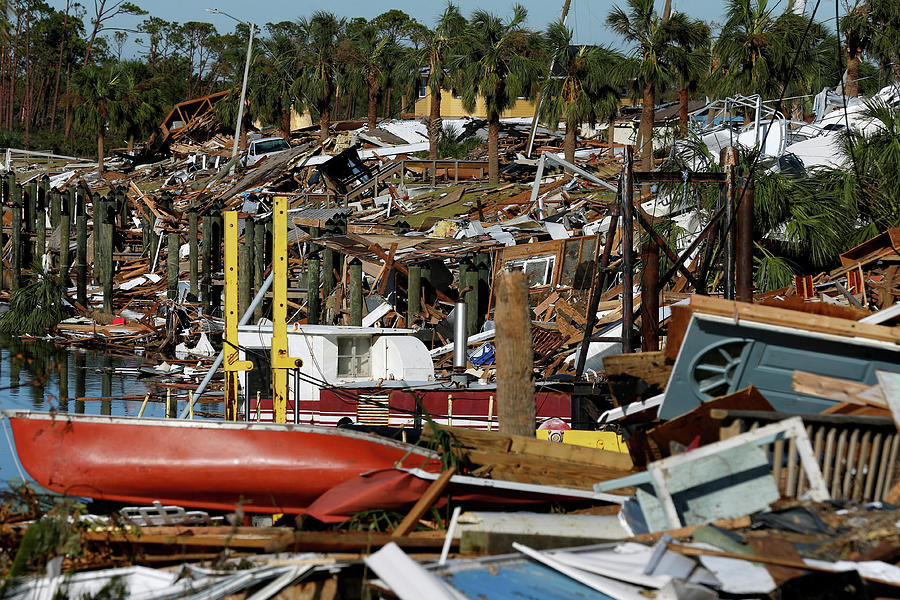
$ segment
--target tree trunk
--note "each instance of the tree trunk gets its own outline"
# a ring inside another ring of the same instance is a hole
[[[689,97],[687,87],[682,87],[679,91],[679,118],[681,127],[682,135],[686,135],[688,130],[688,122],[689,118],[688,111]]]
[[[89,39],[85,55],[84,66],[90,65],[90,59],[94,43],[97,35],[102,25],[102,22],[100,17],[104,11],[106,0],[100,0],[99,5],[96,11],[97,18],[95,20],[93,29]]]
[[[104,167],[103,163],[104,157],[104,138],[103,127],[102,124],[98,133],[97,141],[98,161],[98,170],[101,175],[104,171]]]
[[[641,119],[639,129],[639,149],[642,157],[641,166],[641,170],[647,172],[652,171],[654,164],[653,159],[652,140],[653,128],[655,117],[655,91],[652,84],[647,83],[644,87],[642,103]]]
[[[58,56],[58,60],[55,78],[55,82],[51,114],[51,121],[50,128],[51,132],[55,132],[55,127],[58,104],[59,90],[60,86],[63,56],[67,41],[68,35],[68,28],[67,24],[68,20],[70,6],[70,2],[67,0],[66,10],[63,25],[63,35],[60,44]]]
[[[430,109],[428,126],[429,142],[429,159],[434,160],[439,159],[438,152],[438,143],[441,133],[442,126],[441,111],[441,90],[436,94],[431,89],[430,100]]]
[[[374,77],[367,77],[368,89],[368,105],[367,109],[368,127],[369,130],[374,130],[376,127],[377,115],[378,87],[377,82]]]
[[[564,139],[564,152],[565,160],[573,164],[574,164],[575,158],[576,138],[577,124],[571,123],[567,120],[566,123],[566,127]]]
[[[856,44],[850,44],[848,48],[847,77],[845,88],[845,95],[852,97],[858,97],[858,86],[860,62],[860,52]]]
[[[491,114],[488,120],[488,139],[489,171],[489,183],[495,186],[499,181],[499,152],[498,148],[499,132],[499,114]]]

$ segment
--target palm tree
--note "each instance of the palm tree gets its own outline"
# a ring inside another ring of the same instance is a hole
[[[499,163],[498,146],[500,117],[502,113],[513,107],[518,97],[533,99],[546,62],[540,59],[542,41],[540,35],[526,28],[527,10],[518,3],[513,9],[512,17],[505,22],[495,15],[483,10],[473,12],[463,38],[463,54],[454,58],[453,67],[460,68],[463,108],[474,113],[479,97],[484,103],[487,115],[488,127],[489,180],[494,185],[499,181]]]
[[[895,0],[867,0],[869,18],[873,35],[869,51],[878,61],[894,80],[900,80],[900,7]]]
[[[319,10],[313,13],[311,19],[301,18],[298,23],[300,33],[305,42],[298,56],[298,61],[301,66],[301,76],[295,80],[293,92],[298,104],[301,102],[318,113],[320,125],[320,137],[323,141],[328,136],[338,74],[340,68],[337,49],[344,36],[345,20],[337,18],[333,13]]]
[[[389,54],[398,50],[396,46],[388,36],[384,35],[373,22],[361,23],[350,32],[345,44],[344,60],[348,67],[348,80],[352,81],[351,87],[358,88],[365,87],[367,91],[367,111],[368,127],[371,130],[376,128],[377,106],[380,91],[386,82],[387,69],[386,60]]]
[[[710,60],[710,26],[701,20],[691,20],[689,26],[697,32],[696,39],[689,40],[691,41],[683,47],[685,51],[676,65],[680,82],[679,89],[679,118],[683,136],[687,133],[688,119],[689,92],[696,92],[700,82],[709,74]]]
[[[459,12],[458,6],[448,3],[444,11],[438,19],[434,30],[428,30],[421,40],[421,47],[411,54],[412,61],[407,61],[401,65],[401,75],[407,75],[410,79],[409,90],[414,91],[418,90],[423,69],[427,74],[425,83],[428,89],[430,102],[428,124],[429,146],[429,157],[433,160],[438,158],[438,144],[442,134],[441,101],[442,91],[452,89],[456,73],[451,65],[453,56],[459,54],[459,43],[467,25],[465,17]]]
[[[161,78],[150,76],[147,65],[139,61],[129,60],[121,63],[122,67],[121,83],[122,82],[120,98],[122,107],[119,120],[126,136],[128,153],[132,151],[134,146],[134,140],[139,137],[143,138],[149,135],[157,125],[164,114],[166,103],[162,97],[161,86]]]
[[[826,35],[821,25],[815,24],[807,30],[808,22],[806,18],[788,10],[776,16],[775,11],[778,5],[770,6],[768,0],[728,0],[727,10],[728,18],[713,48],[720,67],[713,74],[718,93],[725,95],[758,93],[764,98],[778,98],[784,95],[800,95],[808,93],[807,85],[814,76],[818,50]]]
[[[639,149],[642,156],[642,170],[649,171],[653,168],[652,136],[655,117],[655,103],[658,96],[671,86],[677,77],[678,65],[684,62],[685,49],[699,46],[702,42],[703,31],[697,31],[692,27],[692,23],[684,13],[675,12],[667,18],[661,17],[655,12],[653,0],[627,0],[628,13],[616,6],[607,18],[607,24],[633,48],[629,60],[622,63],[625,70],[629,72],[634,82],[634,95],[641,97],[642,107],[639,134]]]
[[[595,123],[599,117],[610,115],[617,109],[619,101],[619,87],[611,75],[622,58],[618,53],[603,47],[586,47],[574,48],[571,44],[572,32],[557,20],[548,26],[545,37],[549,54],[561,73],[547,78],[543,84],[541,92],[541,116],[552,129],[556,129],[560,120],[564,119],[566,126],[564,144],[565,159],[573,163],[578,125],[584,123]]]
[[[249,102],[254,116],[264,123],[277,123],[285,140],[290,140],[291,132],[291,114],[294,97],[292,90],[298,68],[297,28],[295,24],[287,22],[276,24],[267,24],[270,35],[262,46],[264,50],[253,58],[252,82],[249,86]]]
[[[79,125],[96,132],[97,138],[98,168],[101,174],[104,169],[104,144],[106,129],[110,124],[115,125],[121,118],[124,108],[122,100],[123,77],[118,69],[90,64],[77,71],[74,76],[75,91],[72,103],[75,107],[75,118]]]
[[[854,97],[858,96],[859,69],[862,56],[871,41],[873,32],[868,13],[868,5],[863,2],[859,2],[848,11],[840,20],[840,29],[844,36],[845,45],[847,54],[846,77],[844,93],[848,96]]]

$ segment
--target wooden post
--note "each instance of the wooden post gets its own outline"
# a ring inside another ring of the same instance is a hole
[[[254,238],[255,247],[254,258],[254,289],[257,294],[262,285],[266,268],[268,263],[266,259],[266,227],[264,222],[257,222],[254,227],[255,231]],[[258,322],[264,315],[264,302],[260,302],[254,312],[254,319]]]
[[[417,265],[411,265],[408,270],[408,283],[407,287],[408,291],[407,304],[407,327],[411,326],[415,318],[421,311],[421,267]]]
[[[363,303],[362,282],[362,264],[359,259],[354,258],[349,262],[348,271],[349,269],[350,307],[350,326],[362,326],[362,307]]]
[[[255,225],[251,218],[246,218],[244,224],[244,246],[248,249],[249,265],[249,269],[245,272],[241,272],[240,277],[247,280],[252,298],[256,293],[254,272],[256,247],[255,244]]]
[[[737,182],[736,181],[736,168],[738,161],[737,149],[731,145],[723,149],[720,162],[726,168],[725,201],[725,234],[724,238],[725,246],[725,255],[724,298],[730,300],[734,299],[735,289],[735,225],[734,212]]]
[[[123,229],[123,230],[130,229],[130,223],[129,225],[131,210],[127,195],[127,188],[120,186],[118,189],[117,193],[119,213],[119,227]]]
[[[238,270],[239,275],[238,279],[239,299],[239,315],[243,315],[250,305],[251,299],[251,279],[249,276],[251,273],[251,265],[250,248],[245,244],[238,247],[238,261],[239,265]]]
[[[629,353],[633,351],[633,325],[634,319],[633,296],[633,271],[634,267],[633,246],[633,146],[626,146],[623,170],[623,181],[621,198],[622,230],[622,304],[623,318],[622,341],[623,353]]]
[[[641,253],[642,266],[641,279],[641,326],[642,332],[641,341],[642,351],[659,351],[659,247],[648,233],[643,238]]]
[[[20,201],[21,195],[21,189],[16,185],[14,175],[10,185],[12,201],[11,207],[12,211],[11,232],[11,267],[10,290],[18,290],[20,286],[20,280],[22,265],[22,254],[23,250],[22,237],[22,206]]]
[[[322,252],[322,267],[321,280],[322,298],[326,301],[333,291],[334,287],[334,252],[329,249],[325,249]]]
[[[467,335],[471,336],[478,332],[479,310],[479,274],[476,266],[472,263],[466,271],[467,279],[464,286],[470,289],[466,294],[465,299],[467,307],[466,313],[467,321]]]
[[[93,243],[93,276],[96,281],[102,283],[102,279],[100,270],[102,262],[101,258],[102,238],[102,230],[103,216],[105,212],[104,207],[104,198],[100,197],[94,197],[92,202],[93,216],[93,225],[92,229]]]
[[[198,238],[199,240],[198,214],[196,208],[192,207],[189,211],[189,260],[190,282],[190,293],[195,299],[199,298],[198,263]]]
[[[70,282],[69,275],[69,271],[71,260],[70,254],[71,220],[67,202],[62,202],[60,208],[59,220],[60,238],[60,244],[58,270],[60,283],[64,288],[68,288]],[[55,200],[59,201],[61,199],[58,195]]]
[[[51,188],[49,178],[45,176],[41,181],[42,188],[44,189],[44,196],[49,210],[50,226],[54,230],[59,226],[61,210],[61,205],[63,201],[61,193]]]
[[[180,239],[178,233],[170,232],[167,239],[167,297],[171,300],[176,300],[178,295],[179,267],[179,253]]]
[[[475,262],[477,271],[478,291],[479,303],[478,301],[477,329],[480,329],[484,322],[488,306],[488,300],[490,293],[491,263],[491,258],[489,252],[480,252],[476,256]]]
[[[497,386],[499,429],[501,434],[534,437],[536,426],[536,409],[533,376],[534,365],[532,348],[531,325],[528,302],[528,290],[525,274],[520,271],[502,273],[495,284],[497,303],[495,311],[497,366]]]
[[[112,366],[111,357],[107,356],[106,361],[105,359],[101,377],[101,396],[104,398],[111,398],[112,394],[112,376],[111,372]],[[111,400],[101,400],[101,415],[111,415]]]
[[[736,241],[737,250],[736,265],[736,300],[749,303],[753,301],[753,257],[754,239],[753,235],[754,203],[755,190],[750,180],[740,187],[743,193],[738,203]]]
[[[212,227],[212,218],[209,214],[202,217],[203,233],[201,255],[201,263],[202,267],[201,276],[201,286],[202,309],[204,315],[209,315],[211,311],[211,245],[213,240]]]
[[[150,231],[151,227],[150,220],[145,214],[141,216],[142,249],[142,253],[148,255],[148,260],[152,262],[152,252],[150,249]]]
[[[24,216],[24,229],[27,234],[33,234],[35,231],[35,225],[36,185],[33,180],[24,186],[23,204],[25,213]],[[23,253],[23,265],[30,268],[32,261],[36,254],[35,246],[36,242],[31,235],[26,235]]]
[[[43,185],[35,185],[35,200],[34,229],[36,233],[35,250],[35,256],[40,259],[46,254],[46,215],[47,201],[46,191]]]
[[[308,256],[307,265],[308,269],[307,286],[307,311],[308,315],[307,322],[310,324],[319,324],[320,316],[319,277],[320,279],[320,259],[318,253],[313,252]]]
[[[102,264],[100,270],[103,289],[103,311],[111,315],[113,311],[113,289],[114,267],[113,254],[114,248],[115,214],[109,210],[110,203],[104,200],[101,204],[103,210],[100,216],[101,222],[101,235],[100,239]]]
[[[86,309],[89,309],[86,291],[87,283],[87,219],[85,207],[85,194],[82,192],[76,195],[76,282],[76,299],[79,304]]]

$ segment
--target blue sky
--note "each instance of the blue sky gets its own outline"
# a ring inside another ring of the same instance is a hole
[[[365,2],[358,0],[332,0],[328,3],[307,1],[293,2],[275,0],[131,0],[155,16],[180,22],[191,21],[211,21],[221,32],[233,30],[233,23],[228,17],[206,13],[204,7],[213,7],[229,13],[240,19],[262,25],[267,22],[291,20],[319,9],[325,9],[346,17],[361,16],[371,18],[392,8],[402,10],[429,27],[445,6],[444,1],[396,0],[389,2]],[[567,25],[574,31],[576,43],[621,45],[614,34],[604,25],[606,16],[617,2],[613,0],[572,0]],[[725,6],[724,0],[673,0],[673,7],[705,20],[722,23]],[[541,30],[550,20],[559,19],[563,0],[522,1],[529,12],[529,26]],[[467,16],[473,9],[483,8],[502,15],[510,14],[513,2],[506,0],[455,0]],[[836,0],[822,0],[817,13],[817,20],[833,19]],[[123,18],[115,25],[132,28],[140,19]],[[786,7],[787,0],[768,0],[779,11]],[[50,4],[59,8],[65,8],[65,0],[50,0]],[[812,12],[816,0],[808,0],[807,15]],[[94,1],[80,0],[88,7],[90,16]],[[662,11],[664,0],[656,0],[658,9]]]

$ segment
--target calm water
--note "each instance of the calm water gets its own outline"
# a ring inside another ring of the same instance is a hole
[[[151,391],[160,392],[161,388],[156,386],[151,379],[139,379],[136,369],[142,365],[152,365],[160,362],[137,356],[113,356],[93,351],[60,348],[45,342],[24,341],[0,335],[0,409],[16,408],[43,411],[53,410],[90,414],[108,414],[116,416],[136,416],[140,410],[142,399],[106,401],[98,398],[141,396]],[[20,479],[18,462],[8,440],[13,438],[8,420],[4,417],[0,421],[0,483],[4,488],[7,481]],[[148,417],[165,417],[165,403],[150,401],[142,414]],[[221,405],[204,405],[203,410],[220,410]],[[178,402],[179,411],[186,405],[185,399]]]

